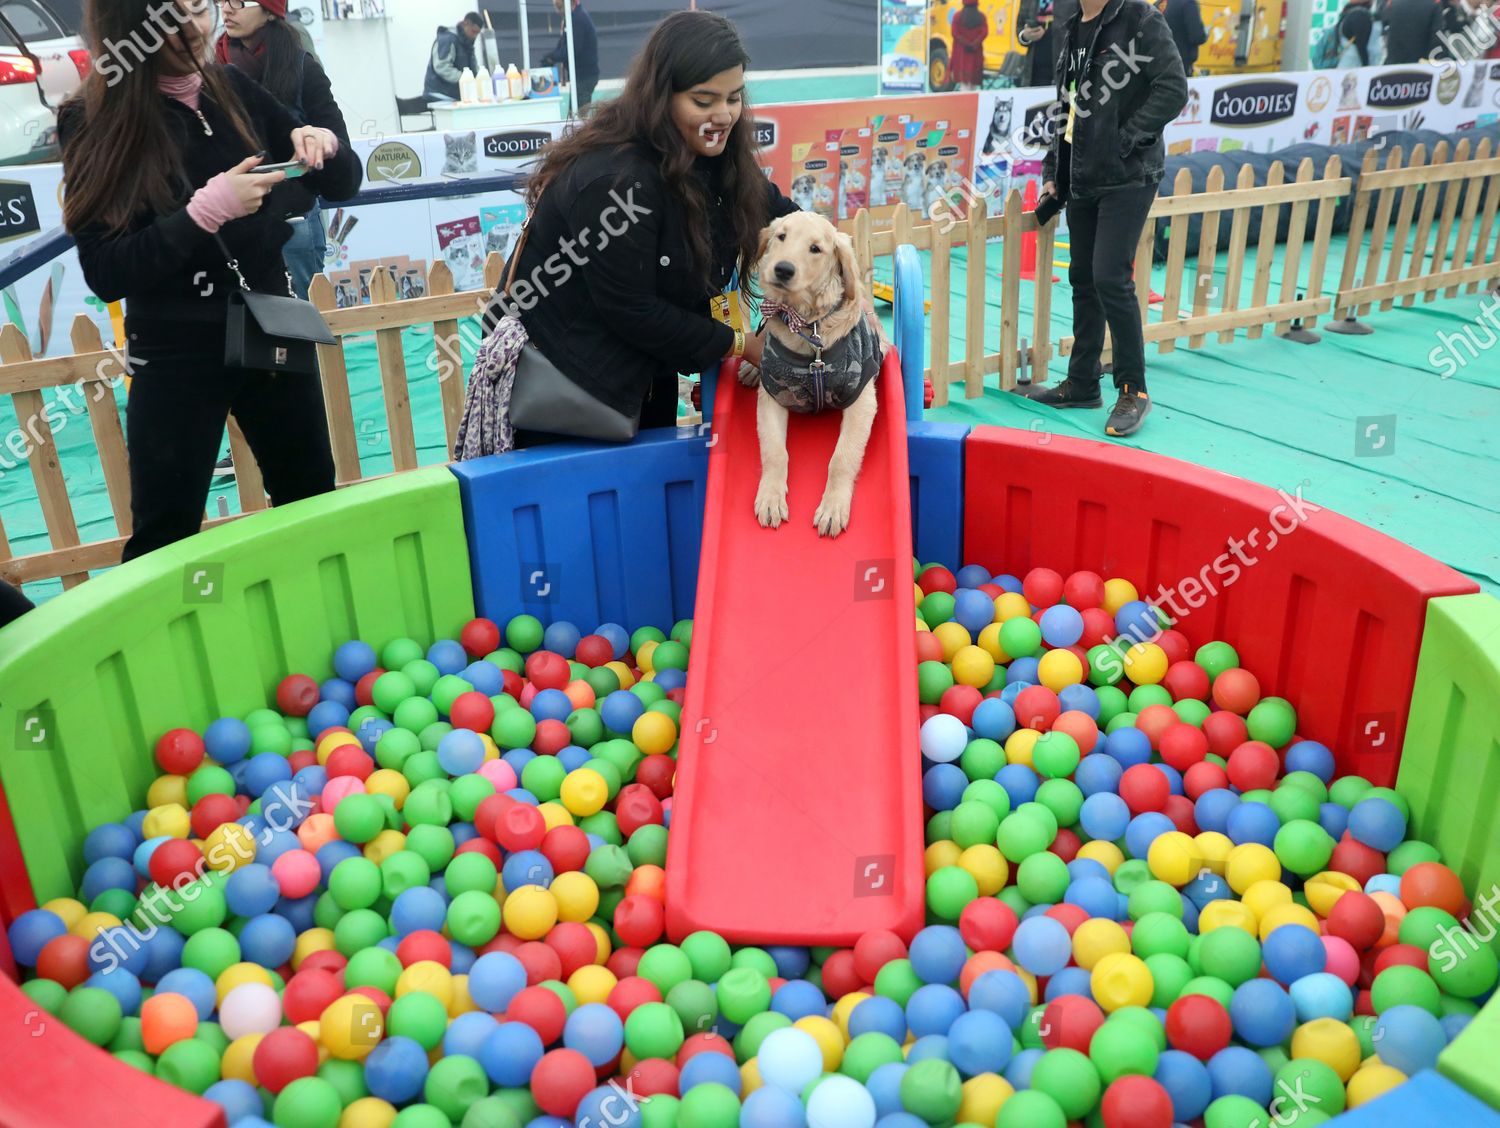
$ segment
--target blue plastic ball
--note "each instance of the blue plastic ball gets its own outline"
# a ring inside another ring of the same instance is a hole
[[[118,889],[134,893],[137,886],[137,876],[133,864],[124,858],[106,855],[87,867],[82,880],[81,894],[84,901],[89,902],[107,890]]]
[[[326,680],[319,685],[319,701],[335,701],[351,712],[357,707],[356,689],[354,684],[340,677],[334,677]]]
[[[909,949],[909,957],[913,972],[926,984],[956,984],[968,955],[962,936],[958,929],[951,926],[933,925],[920,930],[913,939]]]
[[[38,908],[21,913],[12,923],[7,933],[9,944],[16,963],[24,967],[35,967],[41,949],[52,939],[67,933],[68,929],[62,917],[52,911]]]
[[[225,1122],[231,1126],[244,1123],[250,1117],[260,1118],[267,1111],[259,1091],[250,1083],[237,1079],[225,1079],[210,1085],[202,1094],[205,1099],[220,1106],[225,1115]]]
[[[1318,1018],[1331,1018],[1347,1022],[1353,1011],[1354,1000],[1350,988],[1335,974],[1328,972],[1319,972],[1301,978],[1290,985],[1289,992],[1295,1006],[1299,1023],[1305,1023]]]
[[[906,1008],[907,1024],[913,1035],[919,1039],[931,1035],[946,1035],[956,1018],[965,1012],[966,1007],[963,998],[955,989],[944,984],[932,983],[918,988],[909,999]]]
[[[971,635],[976,636],[995,619],[995,601],[986,593],[971,589],[959,589],[955,594],[954,619],[968,630]]]
[[[574,708],[572,701],[563,690],[549,688],[538,691],[531,702],[530,711],[536,721],[549,720],[566,721]]]
[[[598,708],[607,730],[629,735],[635,722],[645,711],[645,703],[636,695],[626,690],[617,690],[607,694]]]
[[[1000,587],[1005,592],[1021,593],[1023,589],[1023,582],[1013,574],[998,574],[993,577],[991,582]]]
[[[1113,881],[1108,869],[1101,863],[1095,859],[1079,857],[1066,864],[1070,881],[1078,881],[1086,879],[1097,879],[1108,883]]]
[[[1161,812],[1147,812],[1133,817],[1127,827],[1125,835],[1127,849],[1131,858],[1143,859],[1147,856],[1151,843],[1161,835],[1176,830],[1175,825],[1169,817]]]
[[[468,990],[473,1001],[485,1011],[503,1012],[517,994],[527,986],[527,975],[525,968],[517,958],[509,953],[496,951],[484,954],[477,959],[469,973]]]
[[[923,773],[922,790],[924,801],[929,807],[939,811],[951,810],[958,805],[970,781],[959,765],[949,763],[937,763]]]
[[[1007,666],[1007,686],[1017,685],[1026,686],[1039,684],[1039,659],[1031,656],[1017,657]]]
[[[313,706],[307,716],[308,733],[315,739],[326,730],[332,728],[346,726],[352,711],[336,700],[324,700]]]
[[[910,1115],[903,1112],[900,1094],[900,1083],[909,1066],[905,1061],[887,1063],[878,1067],[866,1081],[866,1087],[876,1104],[877,1113],[884,1118],[900,1115]]]
[[[233,871],[226,880],[224,888],[226,901],[230,909],[236,916],[248,918],[270,912],[280,896],[279,887],[268,865],[255,862],[240,867]]]
[[[804,1017],[824,1014],[826,1010],[826,1000],[817,986],[804,979],[792,979],[776,989],[773,994],[770,1009],[786,1016],[794,1022]]]
[[[1084,801],[1080,810],[1080,825],[1090,838],[1113,841],[1121,837],[1125,832],[1130,820],[1129,807],[1119,795],[1108,791],[1101,791],[1090,795]]]
[[[1178,1050],[1166,1050],[1159,1055],[1154,1078],[1167,1092],[1172,1102],[1175,1120],[1184,1123],[1197,1119],[1207,1107],[1214,1097],[1213,1088],[1208,1069],[1201,1061],[1186,1052]]]
[[[1086,714],[1097,722],[1101,710],[1098,694],[1093,687],[1083,683],[1065,686],[1059,693],[1059,703],[1062,711],[1078,711]]]
[[[1251,843],[1271,846],[1280,827],[1280,820],[1273,808],[1266,804],[1252,801],[1246,802],[1241,801],[1228,815],[1225,832],[1235,845]]]
[[[140,979],[122,966],[116,966],[111,969],[94,973],[85,980],[83,986],[105,990],[115,996],[120,1005],[122,1014],[130,1017],[137,1013],[142,1000],[142,987]]]
[[[469,663],[470,659],[462,644],[454,640],[443,639],[432,644],[427,651],[426,659],[437,668],[440,675],[455,675]]]
[[[225,766],[242,760],[249,752],[251,745],[251,735],[248,726],[237,718],[226,717],[213,721],[205,731],[203,735],[207,755],[217,762]]]
[[[398,1105],[411,1100],[422,1092],[429,1068],[427,1054],[419,1043],[409,1037],[393,1036],[382,1040],[364,1060],[364,1075],[366,1087],[371,1095]]]
[[[664,669],[656,672],[654,682],[666,692],[686,686],[687,671],[676,669]]]
[[[207,1021],[217,1007],[217,995],[214,981],[205,973],[193,968],[178,968],[169,972],[158,981],[155,989],[157,993],[175,993],[187,998],[194,1006],[200,1021]]]
[[[581,1128],[594,1128],[598,1126],[609,1126],[613,1128],[640,1128],[643,1114],[641,1102],[618,1085],[602,1085],[585,1094],[577,1107],[573,1124]]]
[[[1050,647],[1060,648],[1073,646],[1081,639],[1084,631],[1084,621],[1079,611],[1071,606],[1060,604],[1049,608],[1041,614],[1040,627],[1044,642]]]
[[[86,864],[91,864],[105,857],[113,857],[130,860],[139,842],[137,835],[123,823],[109,823],[93,828],[86,837],[83,848],[83,856]]]
[[[962,1014],[953,1021],[947,1033],[949,1043],[950,1061],[966,1078],[985,1072],[1001,1073],[1012,1057],[1012,1032],[1003,1019],[992,1011],[977,1010]]]
[[[630,638],[629,632],[621,625],[612,622],[599,625],[593,633],[604,638],[613,646],[613,660],[623,659],[628,651]]]
[[[1030,994],[1025,982],[1012,971],[998,969],[983,973],[975,979],[971,985],[968,1002],[972,1010],[989,1010],[999,1015],[1013,1031],[1019,1029],[1031,1005]]]
[[[1096,878],[1088,878],[1071,882],[1065,895],[1065,902],[1083,908],[1092,917],[1114,920],[1120,919],[1119,894],[1108,880]]]
[[[1005,1079],[1017,1090],[1029,1088],[1032,1074],[1036,1064],[1040,1059],[1044,1051],[1040,1049],[1025,1049],[1015,1054],[1004,1073]]]
[[[978,736],[1002,743],[1014,731],[1016,723],[1013,708],[999,698],[985,698],[975,709],[972,719],[973,728]]]
[[[765,1085],[799,1094],[807,1084],[822,1072],[823,1062],[819,1045],[809,1032],[793,1027],[783,1027],[769,1033],[762,1042],[757,1057],[761,1077]]]
[[[1332,780],[1335,769],[1335,757],[1327,746],[1316,741],[1302,740],[1292,744],[1285,752],[1285,772],[1305,771],[1314,774],[1326,784]]]
[[[1095,752],[1082,758],[1074,774],[1074,782],[1086,797],[1109,792],[1117,792],[1120,779],[1124,770],[1116,759],[1100,752]]]
[[[534,885],[549,888],[555,876],[554,868],[550,860],[538,850],[522,850],[511,854],[504,863],[502,869],[502,882],[507,890],[514,890],[526,885]]]
[[[1240,804],[1239,797],[1227,788],[1215,788],[1205,791],[1194,803],[1194,818],[1200,830],[1224,834],[1229,816]]]
[[[592,753],[586,749],[573,745],[569,745],[558,752],[557,757],[567,771],[573,771],[587,764],[589,760],[593,758]]]
[[[459,675],[479,692],[491,697],[503,692],[503,673],[499,667],[482,659],[471,662]]]
[[[683,1064],[679,1077],[680,1090],[684,1093],[697,1085],[716,1084],[726,1087],[738,1095],[742,1092],[743,1082],[737,1065],[734,1060],[726,1055],[717,1053],[699,1053]]]
[[[246,922],[239,936],[243,961],[274,969],[290,960],[296,945],[296,935],[290,923],[284,917],[273,914],[262,914]]]
[[[333,661],[335,673],[341,678],[351,683],[357,683],[364,675],[373,671],[377,666],[378,659],[374,648],[359,640],[352,640],[342,644],[335,650]]]
[[[413,932],[424,930],[440,931],[444,926],[447,913],[447,903],[441,895],[427,886],[417,886],[401,892],[392,903],[390,922],[397,938],[402,938]]]
[[[1091,984],[1091,974],[1089,970],[1075,966],[1068,966],[1049,978],[1044,993],[1044,1001],[1048,1002],[1065,995],[1077,995],[1092,999]]]
[[[299,933],[314,927],[316,907],[319,895],[315,892],[299,899],[283,898],[274,910],[276,914],[285,917]]]
[[[1285,924],[1274,929],[1262,943],[1262,955],[1266,968],[1278,982],[1288,985],[1305,976],[1321,972],[1326,968],[1327,951],[1319,934],[1300,924]]]
[[[1291,1037],[1297,1024],[1296,1009],[1289,994],[1274,982],[1263,978],[1254,978],[1243,983],[1234,991],[1229,1009],[1234,1031],[1241,1040],[1252,1046],[1265,1047],[1280,1045]]]
[[[1068,964],[1071,957],[1071,938],[1065,926],[1054,918],[1039,916],[1021,921],[1014,936],[1013,945],[1016,961],[1026,970],[1035,975],[1052,975]]]
[[[868,1091],[853,1078],[838,1074],[824,1078],[813,1090],[807,1102],[807,1116],[809,1124],[824,1128],[874,1128],[876,1120],[875,1102]],[[698,1057],[722,1056],[703,1054]]]
[[[478,1059],[485,1043],[499,1023],[493,1016],[483,1011],[465,1012],[453,1019],[444,1035],[443,1050],[445,1056],[460,1055]]]
[[[1326,802],[1320,805],[1318,820],[1319,825],[1336,841],[1342,838],[1348,827],[1348,810],[1340,804],[1330,802]]]
[[[542,647],[570,660],[574,658],[577,646],[582,636],[577,626],[567,621],[557,621],[547,626],[544,630]]]
[[[541,1039],[529,1025],[517,1022],[503,1022],[489,1035],[478,1060],[493,1084],[506,1087],[523,1087],[528,1083],[534,1068],[545,1052]]]
[[[968,564],[961,567],[955,574],[956,583],[958,587],[963,588],[977,589],[981,586],[992,582],[992,574],[983,566],[975,564]]]
[[[624,1037],[623,1021],[613,1009],[601,1003],[589,1003],[577,1007],[567,1018],[564,1029],[563,1042],[566,1047],[580,1052],[597,1068],[607,1064],[622,1050]]]
[[[187,939],[173,927],[160,924],[143,937],[143,946],[147,954],[144,970],[140,974],[140,978],[146,983],[158,983],[162,977],[181,965],[181,957]]]
[[[804,977],[811,966],[811,955],[807,948],[792,946],[772,946],[765,949],[775,963],[780,977],[790,980]]]
[[[1040,785],[1039,777],[1033,769],[1024,764],[1008,764],[996,774],[995,779],[1006,791],[1013,810],[1023,804],[1034,800]]]
[[[335,839],[326,843],[317,850],[315,856],[319,863],[322,883],[326,884],[336,864],[348,858],[363,856],[359,846],[339,839]]]
[[[739,1124],[741,1128],[802,1128],[806,1125],[805,1111],[799,1099],[791,1093],[781,1088],[766,1086],[750,1094],[741,1109]]]
[[[454,729],[443,736],[439,742],[436,753],[439,764],[450,776],[459,776],[475,772],[484,762],[486,751],[483,741],[478,733],[465,729]]]
[[[146,839],[139,844],[134,851],[132,861],[137,874],[141,877],[150,880],[149,866],[151,856],[159,846],[169,840],[169,836],[157,836]]]
[[[908,1064],[915,1064],[924,1060],[948,1060],[948,1047],[946,1035],[933,1034],[917,1038],[906,1051]]]
[[[1356,803],[1350,811],[1348,822],[1348,832],[1354,839],[1371,848],[1383,852],[1391,851],[1405,839],[1407,825],[1406,819],[1396,805],[1385,799],[1376,797],[1363,799]]]
[[[1143,600],[1132,600],[1123,605],[1115,612],[1115,625],[1117,636],[1135,642],[1149,642],[1158,636],[1161,632],[1160,620],[1155,609]]]
[[[1232,1094],[1244,1095],[1263,1107],[1268,1105],[1272,1094],[1273,1076],[1269,1064],[1254,1051],[1240,1046],[1229,1046],[1215,1054],[1207,1063],[1213,1099]]]
[[[260,834],[257,840],[256,862],[269,867],[282,855],[300,849],[302,845],[296,834],[288,830],[277,830],[268,828]]]
[[[1423,1007],[1409,1004],[1400,1004],[1388,1008],[1379,1015],[1371,1035],[1376,1053],[1382,1062],[1410,1076],[1421,1070],[1436,1068],[1438,1054],[1447,1046],[1448,1038],[1442,1022]]]
[[[257,798],[269,787],[276,782],[289,781],[293,773],[287,758],[274,752],[265,752],[253,756],[247,763],[243,785],[246,792]]]
[[[1150,762],[1152,753],[1149,736],[1133,726],[1123,726],[1108,734],[1103,741],[1103,752],[1118,761],[1123,769]]]
[[[904,1043],[908,1031],[905,1012],[901,1005],[891,998],[876,995],[867,998],[856,1005],[849,1015],[849,1034],[851,1040],[867,1033],[878,1033],[888,1036],[899,1044]]]

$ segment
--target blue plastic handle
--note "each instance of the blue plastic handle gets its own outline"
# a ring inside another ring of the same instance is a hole
[[[923,414],[925,357],[925,291],[920,259],[914,246],[902,243],[895,249],[894,306],[894,343],[901,360],[907,421],[919,421]]]

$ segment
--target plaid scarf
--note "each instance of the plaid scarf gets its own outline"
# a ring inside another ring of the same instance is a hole
[[[795,333],[802,335],[813,329],[817,323],[805,320],[789,306],[780,303],[765,301],[760,305],[760,311],[763,319],[768,320],[772,317],[778,317]]]

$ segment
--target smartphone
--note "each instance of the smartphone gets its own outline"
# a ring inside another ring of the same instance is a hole
[[[252,174],[284,172],[287,178],[294,178],[302,176],[309,170],[307,165],[298,159],[290,162],[275,164],[263,164],[249,170]]]

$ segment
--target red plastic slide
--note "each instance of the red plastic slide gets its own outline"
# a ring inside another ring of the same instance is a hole
[[[696,609],[669,842],[667,923],[674,940],[700,929],[714,930],[737,942],[846,946],[870,929],[891,929],[909,936],[922,925],[924,895],[909,476],[899,363],[893,351],[879,376],[879,409],[856,490],[849,529],[836,539],[820,538],[812,525],[842,417],[837,413],[792,417],[789,429],[789,520],[776,530],[761,528],[752,512],[760,467],[754,391],[740,386],[728,364],[717,387]]]

